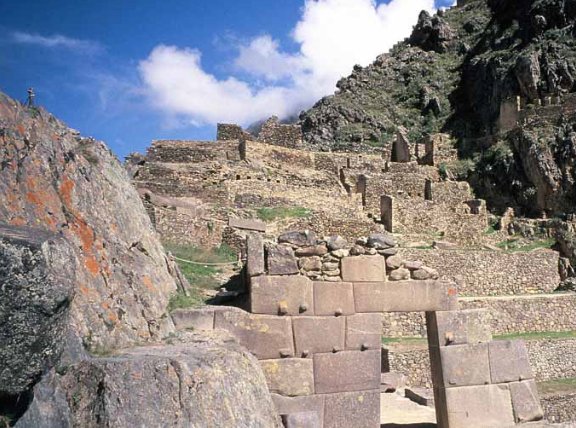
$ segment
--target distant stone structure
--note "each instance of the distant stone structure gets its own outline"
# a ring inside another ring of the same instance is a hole
[[[300,125],[285,124],[281,124],[277,116],[273,116],[264,122],[258,136],[258,141],[269,144],[277,145],[289,148],[302,148],[303,137]]]
[[[425,311],[428,328],[428,341],[438,426],[442,428],[466,428],[478,426],[507,426],[541,419],[543,415],[524,343],[519,341],[493,341],[482,310],[457,310],[457,294],[453,284],[435,280],[439,274],[420,263],[403,261],[395,254],[395,241],[388,236],[374,233],[360,244],[348,244],[341,236],[319,241],[312,231],[282,233],[276,242],[265,242],[258,234],[248,237],[246,270],[250,289],[249,312],[216,308],[178,311],[172,315],[178,328],[212,328],[228,330],[259,359],[276,406],[287,428],[305,427],[380,427],[381,317],[382,312],[402,312]]]

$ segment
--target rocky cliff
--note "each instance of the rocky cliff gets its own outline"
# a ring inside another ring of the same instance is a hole
[[[574,180],[573,164],[575,119],[572,106],[556,109],[546,106],[553,103],[574,104],[565,97],[575,91],[576,61],[576,2],[565,0],[531,0],[518,3],[510,0],[471,0],[433,17],[422,11],[411,36],[365,68],[357,66],[350,76],[340,81],[335,95],[322,99],[311,109],[299,116],[308,146],[327,150],[350,149],[368,151],[389,144],[398,125],[410,130],[409,138],[413,143],[425,133],[448,132],[457,140],[460,157],[466,162],[452,167],[468,178],[479,196],[487,199],[491,207],[499,211],[510,205],[523,214],[535,215],[574,212]],[[518,102],[512,109],[524,109],[513,122],[521,125],[521,129],[503,126],[503,107]]]
[[[279,423],[257,361],[227,337],[177,334],[167,309],[169,298],[180,287],[176,267],[166,256],[136,191],[131,185],[123,167],[103,143],[79,135],[42,109],[25,107],[0,93],[0,426],[38,427],[227,426],[275,427]]]

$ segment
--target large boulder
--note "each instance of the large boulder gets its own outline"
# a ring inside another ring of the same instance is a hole
[[[85,360],[63,370],[53,371],[34,388],[34,399],[28,411],[15,425],[20,428],[37,427],[55,428],[72,427],[99,427],[106,426],[122,428],[171,426],[176,427],[236,427],[273,428],[281,426],[269,393],[264,376],[255,358],[236,344],[223,332],[213,332],[207,337],[196,333],[183,342],[172,345],[152,346],[131,349],[119,355]]]

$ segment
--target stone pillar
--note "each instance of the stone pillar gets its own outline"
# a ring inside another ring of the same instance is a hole
[[[382,195],[380,201],[380,205],[381,221],[387,231],[393,233],[393,227],[394,219],[393,212],[394,198],[390,196]]]

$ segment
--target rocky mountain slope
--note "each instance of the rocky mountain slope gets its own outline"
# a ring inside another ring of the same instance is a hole
[[[410,138],[413,143],[425,133],[448,132],[455,138],[463,163],[451,167],[470,181],[479,197],[486,198],[492,208],[502,211],[508,205],[527,215],[574,213],[574,125],[576,121],[573,115],[557,114],[544,120],[538,111],[518,129],[502,129],[499,122],[503,103],[521,96],[522,108],[537,110],[543,101],[574,92],[576,69],[576,2],[565,0],[532,0],[518,3],[510,0],[471,0],[433,17],[422,11],[411,37],[393,48],[389,54],[380,55],[372,65],[364,68],[357,66],[350,76],[340,81],[335,95],[323,99],[299,117],[308,144],[311,148],[329,150],[350,149],[368,151],[389,143],[398,125],[410,130]]]

